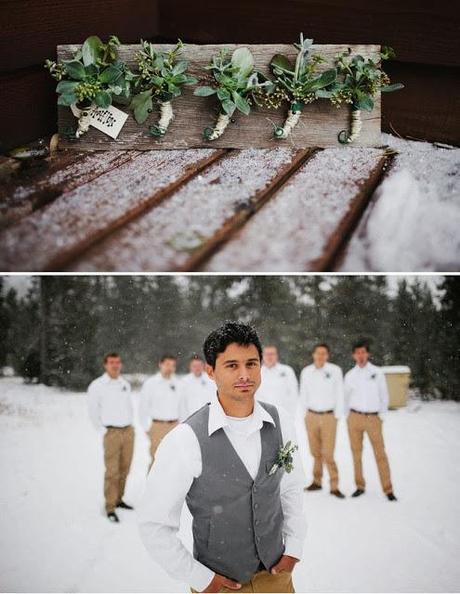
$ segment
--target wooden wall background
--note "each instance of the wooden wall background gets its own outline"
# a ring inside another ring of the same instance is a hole
[[[395,82],[402,81],[406,86],[405,90],[383,96],[382,128],[407,137],[460,144],[460,15],[455,3],[448,0],[405,0],[383,0],[371,3],[367,0],[236,0],[227,3],[205,0],[83,0],[0,0],[0,143],[3,150],[54,132],[57,118],[55,83],[43,68],[44,59],[55,56],[57,44],[80,43],[90,34],[98,34],[104,38],[115,32],[124,43],[136,43],[140,37],[154,41],[174,42],[178,36],[190,43],[291,43],[301,30],[318,43],[379,43],[392,46],[397,51],[397,61],[387,64],[387,71]]]

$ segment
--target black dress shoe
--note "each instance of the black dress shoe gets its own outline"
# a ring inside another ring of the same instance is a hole
[[[331,495],[333,495],[340,499],[346,498],[345,497],[345,496],[339,489],[335,489],[330,491]]]
[[[116,507],[128,510],[132,510],[135,509],[131,506],[127,504],[123,501],[120,501],[117,505]]]
[[[360,489],[358,488],[352,495],[352,497],[358,497],[365,493],[366,492],[362,489]]]
[[[304,488],[304,491],[312,491],[321,490],[322,488],[322,486],[315,483],[313,483],[307,487]]]
[[[108,512],[107,515],[108,519],[112,522],[117,523],[119,522],[119,519],[116,513],[114,512]]]
[[[393,493],[394,492],[391,492],[387,494],[387,497],[389,501],[397,501],[397,499]]]

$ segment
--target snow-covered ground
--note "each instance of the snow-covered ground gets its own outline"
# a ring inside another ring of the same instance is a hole
[[[120,525],[110,524],[104,516],[102,490],[103,470],[102,443],[88,422],[84,395],[37,386],[26,386],[17,378],[0,379],[0,587],[2,591],[135,592],[188,592],[187,585],[175,582],[150,560],[138,536],[135,512],[122,511]],[[364,467],[368,483],[365,497],[340,501],[330,496],[327,491],[305,494],[305,508],[309,527],[303,560],[295,569],[294,580],[297,592],[338,591],[376,592],[459,591],[460,585],[460,403],[411,401],[406,409],[388,412],[384,427],[387,446],[398,503],[390,503],[381,495],[375,464],[367,441],[365,445]],[[134,460],[127,487],[126,500],[136,505],[142,494],[148,462],[147,440],[137,426]],[[349,495],[353,489],[352,462],[344,421],[340,424],[336,451],[343,491]],[[307,451],[303,426],[298,417],[299,439],[308,479],[311,475],[311,460]],[[186,545],[191,545],[190,516],[184,509],[182,533]]]

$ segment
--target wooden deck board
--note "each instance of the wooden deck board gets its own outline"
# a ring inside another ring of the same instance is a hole
[[[142,153],[126,163],[88,183],[65,194],[59,199],[26,217],[21,221],[0,232],[0,269],[6,271],[39,271],[60,270],[72,258],[94,242],[130,220],[152,205],[159,202],[189,177],[223,154],[223,151],[207,149],[179,151],[158,151]]]
[[[233,152],[210,166],[200,175],[190,180],[170,198],[141,216],[93,247],[76,263],[69,266],[69,270],[89,271],[96,270],[119,271],[167,271],[192,269],[238,229],[264,202],[278,185],[282,183],[311,152],[280,147],[275,149],[250,149]]]
[[[311,271],[324,270],[348,227],[359,212],[359,206],[368,199],[369,192],[376,184],[385,161],[384,151],[380,149],[355,148],[346,151],[327,149],[318,153],[295,173],[288,182],[261,210],[256,216],[201,268],[205,271]]]
[[[21,168],[17,175],[11,177],[0,189],[0,227],[4,227],[17,221],[23,217],[51,202],[61,195],[95,179],[99,176],[128,161],[140,153],[136,151],[121,151],[117,153],[108,152],[88,153],[79,153],[71,151],[62,151],[57,155]]]

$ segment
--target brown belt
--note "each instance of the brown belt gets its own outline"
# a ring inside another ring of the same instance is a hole
[[[315,414],[329,414],[334,412],[334,410],[318,411],[308,408],[308,411]]]
[[[152,422],[159,423],[176,423],[177,421],[177,419],[173,420],[164,420],[152,419]]]
[[[380,413],[378,412],[364,412],[353,409],[350,409],[350,411],[358,414],[365,415],[377,415]]]
[[[132,425],[122,426],[118,426],[106,425],[108,426],[104,426],[108,429],[126,429],[132,427]]]

